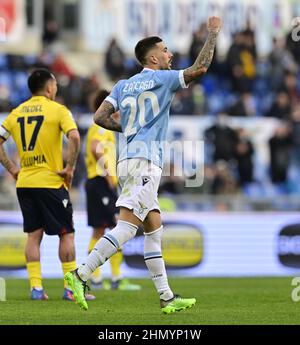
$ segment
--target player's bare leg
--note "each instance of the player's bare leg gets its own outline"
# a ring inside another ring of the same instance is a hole
[[[31,300],[45,300],[49,299],[43,289],[42,282],[41,268],[40,261],[40,246],[43,236],[43,229],[38,229],[34,231],[29,233],[28,232],[27,240],[25,248],[25,254],[27,265],[27,269],[29,277],[30,284],[31,290]]]

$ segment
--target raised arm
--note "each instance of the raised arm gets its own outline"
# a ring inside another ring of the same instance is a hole
[[[186,84],[187,84],[194,80],[198,77],[206,72],[210,65],[212,60],[216,43],[217,37],[221,27],[221,18],[213,16],[208,18],[207,27],[208,32],[208,36],[206,41],[204,45],[192,66],[184,70],[184,79]]]
[[[122,132],[122,129],[120,124],[114,120],[114,116],[112,116],[115,112],[114,106],[109,102],[104,100],[96,112],[94,116],[94,122],[100,126],[109,130],[110,130],[118,132]]]

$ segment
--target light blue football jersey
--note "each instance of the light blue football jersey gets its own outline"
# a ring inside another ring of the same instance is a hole
[[[164,145],[166,140],[169,118],[169,110],[174,94],[178,89],[187,87],[184,81],[183,70],[178,71],[174,70],[153,70],[148,68],[144,68],[141,73],[135,75],[129,79],[125,80],[121,80],[113,87],[111,94],[105,99],[113,105],[116,111],[119,110],[121,115],[121,124],[123,133],[126,139],[127,145],[123,145],[119,153],[119,162],[126,159],[133,158],[144,158],[151,161],[155,164],[162,168],[164,156]]]

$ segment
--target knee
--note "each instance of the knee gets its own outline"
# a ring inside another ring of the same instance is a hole
[[[131,223],[121,220],[119,220],[118,223],[119,224],[123,227],[124,225],[126,228],[130,238],[132,238],[136,235],[138,228],[137,226]]]
[[[126,221],[120,220],[119,219],[117,226],[112,230],[105,234],[104,237],[105,238],[113,242],[117,248],[121,248],[124,243],[125,243],[135,236],[138,228],[137,226],[133,224]]]
[[[146,250],[150,249],[147,247],[153,247],[151,246],[159,247],[161,246],[161,242],[163,231],[163,226],[162,226],[155,230],[156,231],[146,233],[144,232],[145,237],[144,240],[144,249]]]
[[[145,230],[144,235],[147,237],[157,238],[161,238],[163,233],[163,226],[161,226],[155,230],[151,232],[147,231],[147,233]]]

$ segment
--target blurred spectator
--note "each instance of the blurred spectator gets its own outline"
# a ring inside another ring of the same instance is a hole
[[[61,54],[56,54],[54,57],[54,58],[50,67],[52,72],[56,74],[62,75],[67,77],[70,79],[71,79],[75,76],[73,71],[72,71],[70,67],[67,63],[64,58]]]
[[[256,107],[254,98],[252,94],[248,92],[244,92],[240,97],[234,104],[230,106],[227,110],[228,115],[233,116],[255,116],[256,114]]]
[[[196,59],[206,40],[207,34],[207,27],[206,23],[202,23],[199,27],[193,34],[192,41],[189,50],[189,54],[188,52],[190,64],[193,64]]]
[[[233,37],[233,40],[231,45],[228,50],[226,59],[226,63],[228,67],[229,71],[229,74],[232,79],[233,85],[235,80],[235,79],[241,77],[242,73],[240,66],[240,55],[243,45],[243,36],[241,32],[236,32]]]
[[[42,51],[37,57],[36,60],[31,67],[34,68],[41,68],[50,69],[50,66],[53,62],[53,57],[52,53],[46,51]]]
[[[297,146],[300,150],[300,104],[298,104],[298,105],[294,107],[291,116],[291,128],[292,126],[291,134],[293,145],[293,146]]]
[[[159,193],[163,193],[178,194],[182,193],[184,188],[184,177],[176,171],[176,168],[173,162],[170,163],[165,165],[164,170],[164,172],[162,176],[160,185],[159,189]],[[182,176],[177,176],[180,175]]]
[[[190,115],[194,114],[195,107],[192,90],[191,88],[185,88],[180,90],[176,93],[172,102],[170,110],[170,114],[175,115]]]
[[[136,59],[131,57],[127,57],[124,62],[124,70],[125,68],[124,74],[124,78],[129,78],[135,74],[139,73],[142,69],[142,66],[138,63]]]
[[[207,111],[207,105],[204,93],[203,87],[199,84],[194,84],[189,87],[192,91],[193,100],[194,108],[194,114],[198,115],[202,115],[206,113]]]
[[[204,168],[204,180],[202,186],[198,189],[200,189],[201,193],[206,194],[212,194],[214,181],[215,179],[216,173],[216,169],[215,165],[205,165]]]
[[[99,91],[100,86],[97,75],[96,74],[92,74],[87,78],[83,78],[81,81],[81,98],[80,96],[81,101],[81,105],[85,107],[87,110],[91,108],[88,108],[89,104],[89,100],[90,96],[94,94],[98,89]]]
[[[226,62],[229,70],[229,74],[231,78],[234,91],[239,92],[248,92],[252,90],[253,84],[254,79],[256,75],[256,50],[254,38],[250,33],[246,32],[237,32],[234,37],[233,43],[229,49],[227,55]]]
[[[254,64],[255,64],[257,57],[257,53],[255,37],[254,31],[250,28],[249,23],[248,23],[246,28],[243,32],[244,38],[244,49],[248,51],[253,59]],[[251,73],[247,76],[251,77],[255,74],[255,70],[251,71],[246,72],[247,75],[250,72]]]
[[[300,97],[299,92],[297,86],[297,77],[295,73],[287,72],[285,75],[283,83],[279,89],[285,91],[288,95],[290,102],[290,103],[292,107],[297,105],[300,101]]]
[[[228,195],[237,194],[239,190],[238,187],[237,183],[227,163],[223,161],[218,161],[216,164],[216,174],[213,182],[212,189],[212,194],[219,195]]]
[[[271,88],[275,91],[282,82],[283,82],[284,76],[285,71],[296,72],[297,70],[297,66],[291,53],[286,49],[285,42],[284,38],[273,38],[273,47],[271,52],[269,55],[269,61],[271,69],[270,73],[271,83]]]
[[[118,44],[115,38],[114,37],[111,41],[105,54],[105,67],[108,74],[113,81],[117,81],[117,80],[121,79],[125,71],[124,60],[125,62],[125,55],[123,51],[119,45]]]
[[[270,154],[271,162],[270,166],[271,170],[271,178],[272,182],[277,184],[281,183],[285,183],[287,180],[287,175],[290,162],[291,143],[290,132],[290,128],[287,123],[283,123],[281,126],[276,129],[274,134],[269,141]]]
[[[55,42],[58,38],[59,35],[58,26],[57,22],[54,20],[46,20],[42,39],[44,47],[46,47],[50,45]]]
[[[66,62],[61,54],[58,54],[53,56],[53,60],[50,67],[51,72],[53,72],[56,76],[59,87],[58,92],[58,96],[62,98],[63,103],[64,103],[68,106],[73,106],[74,104],[73,100],[72,87],[72,82],[75,78],[75,75],[70,68]],[[77,102],[81,99],[80,98],[76,98],[76,102]]]
[[[184,54],[182,54],[178,52],[174,52],[173,54],[172,63],[172,69],[179,70],[187,68],[191,65],[188,57]]]
[[[292,154],[292,162],[296,169],[300,172],[300,104],[293,109],[291,117],[291,134]]]
[[[246,23],[246,27],[243,32],[246,36],[250,37],[253,43],[252,44],[253,48],[253,52],[255,55],[256,57],[256,53],[255,38],[255,33],[253,29],[251,28],[251,24],[249,19],[247,19]]]
[[[286,92],[282,91],[277,94],[276,95],[275,99],[271,107],[265,115],[269,117],[273,117],[278,118],[278,119],[287,121],[290,119],[291,111],[291,106],[288,95]]]
[[[3,84],[2,85],[0,81],[0,112],[8,112],[11,110],[10,107],[10,91],[8,87],[8,85]]]
[[[249,136],[247,132],[243,128],[237,129],[237,135],[238,139],[236,147],[236,157],[240,183],[242,186],[248,183],[253,182],[253,162],[254,148]]]
[[[213,161],[216,162],[219,160],[229,161],[235,158],[237,140],[237,136],[235,131],[227,125],[227,120],[228,118],[226,114],[220,113],[216,119],[216,123],[205,131],[205,138],[208,142],[208,143],[212,145],[213,149]]]
[[[22,55],[8,54],[7,56],[9,68],[12,70],[23,70],[26,68],[26,64],[23,56]]]

